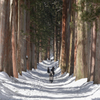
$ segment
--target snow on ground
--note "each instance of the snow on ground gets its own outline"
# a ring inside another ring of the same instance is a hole
[[[46,62],[46,60],[38,64],[38,66],[36,70],[32,69],[32,71],[22,72],[22,76],[19,75],[19,78],[10,77],[4,72],[0,72],[0,100],[100,100],[100,83],[99,85],[95,84],[92,83],[94,82],[87,82],[87,78],[84,78],[77,81],[75,81],[75,77],[72,76],[74,75],[69,76],[68,72],[66,75],[66,73],[62,75],[59,73],[61,73],[61,69],[56,66],[58,66],[58,62],[51,61],[47,60]],[[50,83],[49,80],[49,76],[47,72],[47,67],[52,68],[52,66],[55,66],[55,74],[53,83]]]

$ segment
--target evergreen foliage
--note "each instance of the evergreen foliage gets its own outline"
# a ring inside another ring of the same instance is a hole
[[[54,26],[57,25],[59,29],[59,25],[61,21],[62,15],[62,0],[56,1],[58,0],[38,0],[34,1],[30,0],[30,9],[31,7],[30,11],[31,23],[30,29],[31,27],[31,34],[30,32],[31,37],[31,41],[35,43],[36,46],[38,46],[38,43],[36,42],[40,42],[42,47],[44,47],[44,48],[48,46],[48,39],[53,39],[54,33]],[[40,40],[42,41],[39,41]]]
[[[88,22],[92,22],[100,17],[100,0],[81,0],[81,1],[80,5],[75,5],[74,3],[74,7],[75,11],[82,11],[81,18],[82,20]]]

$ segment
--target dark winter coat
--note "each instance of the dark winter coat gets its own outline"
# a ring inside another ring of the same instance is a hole
[[[49,76],[49,80],[52,84],[53,80],[53,74],[51,70]]]
[[[54,77],[55,72],[54,74],[54,70],[55,68],[53,66],[51,70],[53,74]]]
[[[47,73],[50,73],[49,67],[48,66]]]

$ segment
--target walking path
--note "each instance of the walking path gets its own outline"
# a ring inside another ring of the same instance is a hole
[[[32,69],[32,71],[22,72],[22,76],[20,76],[20,74],[18,79],[16,79],[13,77],[10,78],[5,72],[0,72],[0,100],[100,100],[100,85],[94,84],[92,83],[94,82],[87,82],[87,78],[84,78],[77,81],[75,81],[75,77],[72,76],[74,75],[69,76],[68,72],[66,75],[66,73],[62,75],[60,74],[61,72],[60,68],[57,67],[58,66],[58,62],[55,62],[47,60],[48,61],[44,61],[40,63],[39,63],[36,70]],[[54,79],[53,83],[50,83],[49,80],[49,76],[47,72],[47,67],[51,68],[54,66],[56,67],[55,71]]]

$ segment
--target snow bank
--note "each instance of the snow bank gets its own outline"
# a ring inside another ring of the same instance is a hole
[[[73,77],[73,75],[69,76],[69,73],[63,73],[65,74],[61,75],[61,70],[62,69],[58,68],[58,61],[56,62],[48,60],[44,60],[43,62],[39,63],[36,70],[32,69],[32,71],[22,72],[22,76],[18,74],[19,78],[10,77],[4,72],[0,72],[0,100],[100,100],[100,85],[94,84],[92,83],[94,82],[87,82],[87,78],[85,78],[75,81],[76,77]],[[55,74],[53,83],[50,83],[49,80],[49,76],[47,72],[47,67],[48,67],[52,68],[54,65],[55,69]]]

